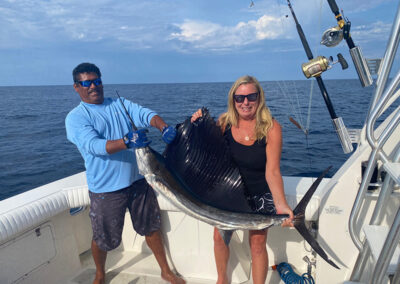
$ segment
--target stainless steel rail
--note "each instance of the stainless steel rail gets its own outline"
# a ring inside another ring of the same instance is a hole
[[[398,210],[392,226],[386,238],[384,245],[378,258],[376,262],[370,283],[384,283],[383,280],[386,272],[389,265],[394,252],[399,242],[400,238],[400,207]]]
[[[391,283],[394,284],[399,284],[400,282],[400,263],[399,261],[398,266],[396,270],[396,273],[395,273]]]
[[[375,106],[376,102],[380,99],[386,85],[387,80],[390,73],[391,69],[399,42],[400,32],[400,2],[398,7],[397,12],[392,28],[391,35],[388,42],[385,55],[380,68],[381,71],[377,79],[376,86],[377,84],[375,95],[370,105],[369,114]],[[371,116],[368,114],[367,119]]]
[[[369,225],[379,225],[383,217],[382,214],[383,210],[392,194],[393,182],[392,178],[388,174],[384,180],[372,215]],[[351,277],[352,280],[360,280],[361,276],[371,251],[367,243],[365,241],[361,250],[357,260],[354,266]],[[400,146],[399,144],[394,157],[394,161],[400,161]]]
[[[387,78],[390,72],[399,42],[400,34],[400,5],[399,5],[395,21],[392,28],[392,32],[383,61],[383,69],[377,80],[377,86],[368,116],[366,124],[366,137],[372,149],[369,159],[367,167],[365,170],[363,179],[356,198],[350,215],[349,224],[349,232],[352,239],[357,248],[361,250],[362,246],[362,242],[355,232],[357,218],[369,184],[378,159],[380,159],[384,162],[388,162],[389,158],[383,150],[384,143],[388,140],[400,121],[400,111],[398,110],[394,117],[377,139],[374,136],[375,123],[378,118],[386,107],[388,102],[394,102],[390,99],[393,95],[398,96],[400,92],[394,93],[400,82],[400,72],[399,72],[385,92],[381,95],[384,88],[382,84],[386,85]]]
[[[362,204],[366,196],[367,190],[374,170],[379,160],[383,163],[398,162],[400,159],[400,145],[390,154],[385,153],[383,149],[389,138],[396,138],[392,136],[400,122],[400,108],[393,114],[390,121],[385,127],[378,137],[375,137],[376,121],[388,107],[392,105],[400,95],[400,90],[396,91],[400,84],[400,70],[387,87],[386,87],[389,74],[398,48],[400,37],[400,3],[397,12],[390,37],[382,64],[382,68],[377,80],[376,90],[372,99],[365,124],[365,137],[371,147],[371,151],[366,169],[349,218],[349,233],[355,245],[360,251],[358,258],[352,272],[351,280],[358,281],[361,277],[366,263],[371,251],[366,241],[361,241],[361,234],[356,234],[356,227]],[[382,283],[389,264],[400,238],[400,208],[390,230],[373,271],[372,277],[370,279],[371,283]],[[369,225],[379,225],[382,217],[382,213],[392,193],[393,184],[393,180],[388,173],[380,190],[378,198]],[[394,277],[396,279],[400,279],[400,272],[397,271]]]

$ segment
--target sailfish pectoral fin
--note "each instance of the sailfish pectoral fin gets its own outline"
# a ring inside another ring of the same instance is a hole
[[[300,222],[294,222],[294,226],[297,230],[310,245],[316,253],[322,257],[325,261],[337,269],[340,269],[333,261],[329,259],[329,258],[325,252],[321,247],[317,241],[315,240],[306,227],[304,221]]]
[[[331,261],[325,252],[314,238],[310,233],[305,225],[305,210],[312,196],[316,190],[323,178],[328,172],[331,168],[331,165],[323,172],[311,186],[306,193],[302,199],[293,211],[294,215],[294,226],[297,230],[311,246],[317,254],[318,254],[327,262],[334,267],[340,269],[333,261]]]

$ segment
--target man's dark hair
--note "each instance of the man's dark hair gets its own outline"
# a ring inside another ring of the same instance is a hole
[[[89,63],[82,63],[80,64],[74,68],[72,73],[74,82],[75,83],[79,81],[79,75],[83,73],[94,73],[99,77],[97,78],[101,78],[101,73],[99,69],[95,64]]]

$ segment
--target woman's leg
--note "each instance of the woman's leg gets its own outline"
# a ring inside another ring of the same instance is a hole
[[[252,275],[254,284],[264,284],[266,280],[268,269],[268,257],[266,247],[267,234],[267,230],[259,230],[255,231],[251,230],[249,233],[249,239],[251,251],[252,259]]]
[[[215,258],[218,277],[216,284],[226,284],[230,282],[228,282],[227,273],[227,266],[229,258],[229,248],[224,242],[217,228],[214,228],[214,252]]]

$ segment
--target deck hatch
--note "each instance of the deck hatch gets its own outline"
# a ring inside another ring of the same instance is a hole
[[[14,283],[22,279],[35,270],[39,269],[41,266],[46,265],[56,256],[56,250],[53,229],[51,225],[47,223],[33,229],[29,231],[21,236],[7,242],[0,246],[0,283]]]

